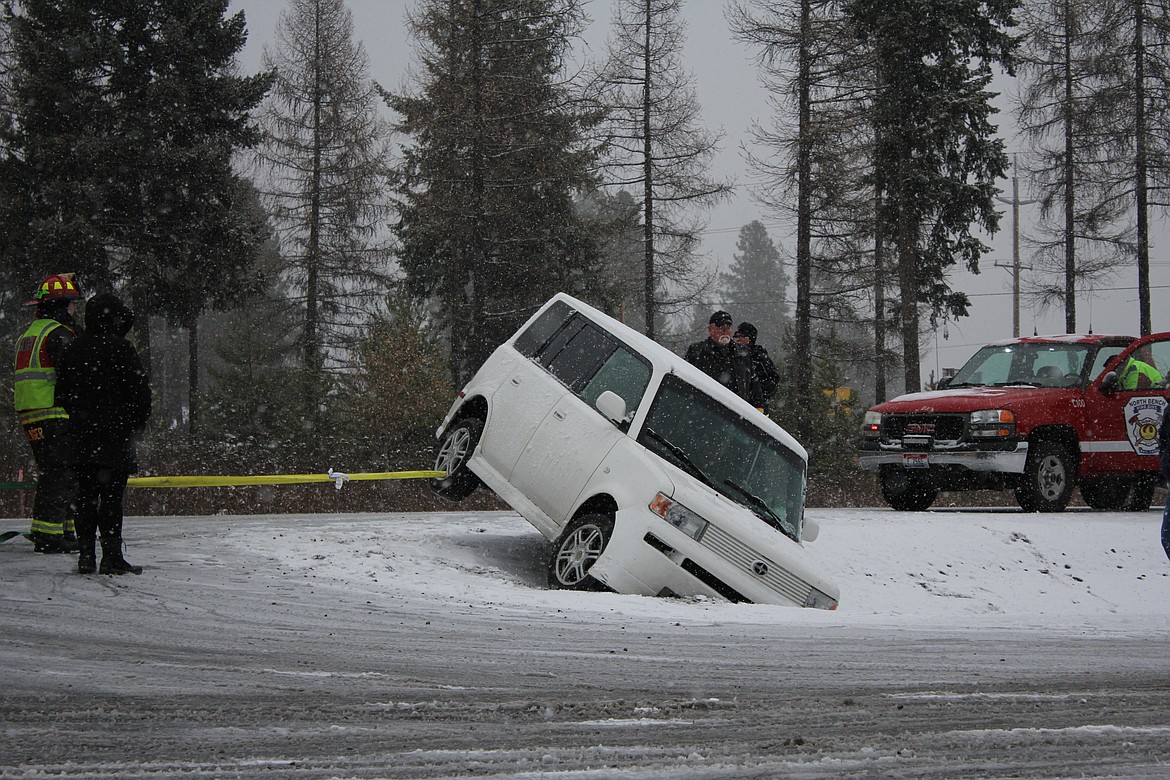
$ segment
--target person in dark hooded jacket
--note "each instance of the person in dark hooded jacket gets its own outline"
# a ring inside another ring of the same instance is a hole
[[[134,442],[139,437],[151,413],[151,394],[147,377],[135,348],[125,337],[134,322],[134,313],[112,294],[100,294],[85,305],[85,332],[68,347],[58,371],[57,394],[69,415],[74,465],[78,478],[76,526],[79,548],[78,571],[87,575],[97,570],[95,534],[100,534],[102,574],[142,573],[141,567],[129,564],[122,554],[123,496],[129,474],[137,470]]]

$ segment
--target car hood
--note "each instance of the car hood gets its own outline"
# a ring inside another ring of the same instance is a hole
[[[1051,399],[1055,394],[1068,393],[1070,389],[1054,388],[1039,388],[1026,385],[990,386],[938,390],[906,394],[870,408],[884,414],[903,413],[964,413],[986,409],[1000,408],[1047,398]]]

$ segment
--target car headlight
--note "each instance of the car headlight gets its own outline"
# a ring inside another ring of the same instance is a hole
[[[872,411],[865,412],[862,430],[862,435],[866,437],[876,437],[880,435],[882,415],[880,412]]]
[[[649,506],[650,510],[698,542],[709,524],[703,517],[663,494],[659,492]]]
[[[807,608],[815,608],[829,610],[835,610],[838,606],[838,601],[815,588],[812,588],[810,594],[806,599],[803,606]]]
[[[970,436],[974,438],[1007,438],[1014,437],[1016,433],[1016,423],[1014,414],[1011,410],[999,409],[974,411],[970,414],[969,425]]]

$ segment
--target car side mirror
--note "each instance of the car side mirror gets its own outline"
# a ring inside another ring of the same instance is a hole
[[[953,375],[940,378],[936,384],[936,389],[944,389],[950,385],[953,379]]]
[[[1101,382],[1100,387],[1101,392],[1105,394],[1111,394],[1118,389],[1118,375],[1116,371],[1109,371],[1104,377]]]
[[[805,517],[803,524],[801,536],[802,541],[809,542],[813,542],[819,537],[819,525],[815,520]]]
[[[620,424],[624,421],[627,412],[625,400],[613,391],[607,390],[601,393],[597,399],[595,405],[598,410],[602,415],[616,424]]]

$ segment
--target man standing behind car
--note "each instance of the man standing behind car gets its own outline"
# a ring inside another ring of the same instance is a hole
[[[125,337],[134,322],[134,315],[116,296],[106,293],[94,297],[85,305],[85,333],[70,345],[59,368],[58,394],[69,416],[69,432],[75,448],[73,458],[78,477],[76,529],[79,543],[78,573],[140,574],[143,568],[127,563],[122,553],[123,496],[129,474],[137,470],[134,441],[143,431],[151,412],[151,396],[147,377],[134,347]],[[100,571],[96,564],[95,534],[99,533],[102,551]]]
[[[720,310],[713,313],[709,319],[707,339],[691,344],[686,351],[685,359],[721,384],[735,392],[739,392],[733,363],[734,347],[732,343],[733,319],[728,312]]]
[[[766,349],[756,343],[758,330],[752,323],[743,322],[736,329],[733,335],[736,353],[735,363],[737,375],[741,376],[737,384],[741,388],[740,394],[761,412],[768,414],[768,402],[778,388],[780,376]]]

